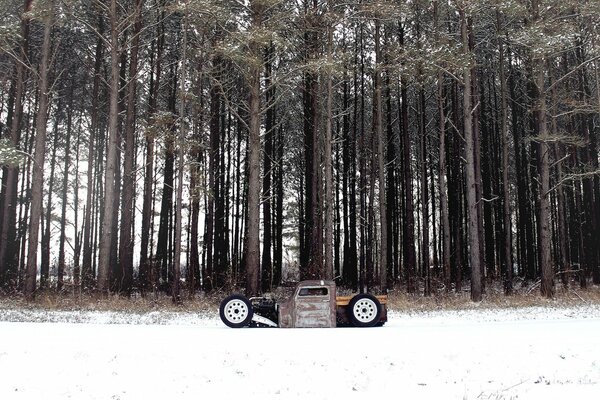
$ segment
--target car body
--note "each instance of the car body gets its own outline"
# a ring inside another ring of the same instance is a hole
[[[226,325],[235,328],[246,326],[292,328],[328,328],[342,326],[371,327],[383,325],[387,320],[387,296],[375,296],[365,293],[348,296],[337,296],[337,289],[334,281],[322,280],[306,280],[297,284],[291,297],[279,304],[275,299],[264,297],[256,297],[248,299],[241,295],[232,295],[223,300],[220,307],[220,317]]]

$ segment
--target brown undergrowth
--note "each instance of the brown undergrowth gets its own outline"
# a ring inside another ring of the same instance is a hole
[[[512,296],[505,296],[501,284],[491,284],[487,286],[482,301],[478,303],[471,302],[468,283],[466,283],[460,292],[452,291],[448,292],[442,288],[435,290],[431,296],[424,297],[422,288],[417,294],[407,294],[405,286],[398,286],[388,292],[388,309],[400,312],[447,310],[501,309],[532,307],[570,307],[582,305],[600,305],[600,286],[591,285],[583,290],[574,282],[568,287],[557,285],[555,299],[546,299],[539,294],[539,288],[534,283],[527,286],[516,285]],[[107,297],[92,293],[75,294],[71,291],[57,292],[52,290],[39,291],[33,300],[28,301],[21,295],[12,296],[0,295],[0,309],[21,309],[107,311],[123,311],[140,313],[158,311],[216,312],[222,299],[234,291],[216,291],[209,294],[198,292],[192,298],[185,293],[180,304],[173,303],[171,297],[164,294],[149,294],[145,296],[135,294],[130,297],[114,294]],[[279,300],[285,300],[292,290],[287,287],[276,290],[273,296]]]
[[[487,286],[481,302],[477,303],[471,302],[468,282],[461,292],[449,291],[441,289],[430,296],[425,297],[422,290],[417,294],[408,294],[403,287],[389,291],[389,308],[398,312],[445,310],[501,309],[532,307],[570,307],[595,304],[600,306],[600,286],[591,285],[585,289],[581,289],[578,284],[573,283],[567,287],[557,284],[554,299],[548,299],[540,295],[539,285],[535,284],[523,285],[519,284],[514,287],[512,295],[505,295],[501,284],[492,284]]]

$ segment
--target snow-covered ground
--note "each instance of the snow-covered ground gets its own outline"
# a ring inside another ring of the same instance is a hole
[[[600,306],[568,308],[527,308],[515,310],[485,310],[391,313],[389,322],[384,328],[294,329],[231,329],[224,327],[215,315],[166,312],[139,314],[81,311],[77,312],[21,310],[0,310],[0,399],[269,399],[325,399],[348,398],[373,399],[375,395],[407,399],[600,399]]]

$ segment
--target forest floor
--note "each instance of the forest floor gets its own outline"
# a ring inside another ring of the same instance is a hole
[[[218,315],[219,302],[231,292],[217,291],[208,295],[198,291],[192,299],[184,290],[180,304],[173,303],[171,297],[164,294],[152,294],[142,297],[137,294],[129,298],[115,294],[105,298],[88,293],[74,295],[72,291],[66,290],[59,293],[53,290],[39,291],[33,301],[28,301],[22,296],[3,296],[0,292],[0,320],[29,321],[27,315],[38,315],[37,311],[86,312],[97,312],[101,311],[131,314],[154,314],[158,312],[169,314],[198,314],[209,317]],[[539,293],[539,285],[533,284],[526,286],[520,284],[515,285],[513,295],[505,297],[501,283],[487,285],[482,302],[474,303],[470,300],[469,285],[465,284],[460,292],[447,292],[441,288],[428,297],[422,295],[422,287],[419,294],[408,294],[405,287],[400,286],[388,292],[388,310],[411,314],[425,311],[446,310],[454,311],[490,309],[509,309],[529,307],[540,307],[559,308],[592,305],[600,305],[600,286],[591,285],[585,289],[581,289],[577,283],[571,282],[568,287],[557,285],[554,299],[543,298]],[[289,286],[277,289],[272,295],[277,299],[282,300],[289,296],[293,288]]]
[[[0,400],[43,399],[260,399],[313,399],[395,397],[414,399],[595,399],[600,390],[600,287],[584,290],[557,289],[557,299],[547,300],[525,287],[509,298],[490,290],[482,303],[469,302],[468,293],[439,295],[428,298],[391,292],[389,320],[385,327],[368,329],[229,329],[222,324],[217,315],[218,296],[187,301],[181,306],[171,305],[169,298],[125,300],[117,297],[101,301],[86,297],[75,300],[64,295],[40,295],[33,304],[19,299],[0,299]]]

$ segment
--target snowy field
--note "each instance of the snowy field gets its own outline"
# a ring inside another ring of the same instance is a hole
[[[380,395],[392,399],[600,399],[600,306],[569,308],[527,308],[516,310],[483,310],[426,312],[408,314],[390,313],[390,322],[382,328],[296,329],[232,329],[224,327],[215,315],[160,312],[141,314],[84,311],[80,312],[20,310],[0,310],[0,399],[270,399],[340,399],[345,398],[372,399]]]

